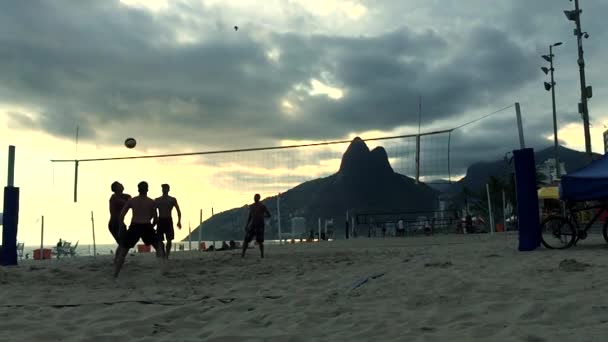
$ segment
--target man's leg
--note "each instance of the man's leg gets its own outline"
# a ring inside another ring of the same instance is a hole
[[[171,251],[172,244],[172,240],[167,239],[166,247],[166,251],[165,258],[169,258],[170,251]]]
[[[120,271],[124,263],[126,256],[128,253],[128,249],[124,247],[120,246],[117,248],[116,255],[114,265],[115,269],[114,270],[114,277],[117,278]]]
[[[153,245],[157,252],[157,257],[160,258],[165,258],[165,247],[163,241],[160,239],[159,239],[152,244]]]
[[[166,241],[167,239],[166,248],[165,258],[168,259],[170,254],[172,245],[172,241],[174,238],[174,230],[172,222],[171,223],[170,227],[168,227],[168,230],[165,235],[166,235]]]
[[[156,251],[156,256],[157,258],[161,258],[164,257],[164,249],[165,247],[162,239],[160,238],[155,242],[157,243],[152,244]]]
[[[261,258],[264,258],[264,245],[263,241],[259,241],[258,244],[260,251]]]
[[[244,258],[245,254],[249,244],[249,241],[245,240],[243,241],[242,254],[242,258]]]

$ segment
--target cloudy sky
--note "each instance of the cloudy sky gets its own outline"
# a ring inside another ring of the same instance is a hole
[[[94,212],[98,243],[112,242],[107,230],[107,201],[111,181],[120,179],[132,194],[139,179],[148,179],[155,197],[161,182],[171,183],[184,211],[184,226],[199,221],[199,207],[208,218],[212,205],[218,212],[248,202],[252,191],[271,192],[268,183],[288,184],[335,171],[345,145],[288,153],[237,154],[220,157],[193,157],[143,161],[82,163],[79,178],[79,204],[71,203],[73,164],[50,164],[49,159],[125,156],[282,145],[412,133],[418,130],[418,98],[423,96],[422,132],[448,129],[520,101],[522,107],[526,144],[536,148],[550,147],[553,134],[550,93],[544,91],[541,55],[548,53],[548,44],[564,41],[555,51],[559,137],[568,148],[584,149],[583,132],[577,106],[580,97],[573,22],[567,21],[562,11],[573,6],[568,0],[502,1],[470,0],[455,1],[421,0],[308,0],[226,1],[210,0],[36,1],[5,1],[0,16],[0,136],[3,146],[0,157],[6,161],[6,145],[17,145],[17,185],[22,188],[20,239],[34,244],[39,235],[37,218],[44,214],[48,223],[46,243],[52,243],[60,237],[91,243],[90,211]],[[497,159],[518,146],[514,109],[509,109],[451,133],[452,175],[461,175],[472,161]],[[608,12],[608,2],[601,0],[583,0],[583,29],[591,34],[585,45],[588,83],[595,88],[590,107],[594,151],[603,151],[601,131],[608,120],[604,58],[608,36],[603,15]],[[412,139],[382,143],[399,169],[411,170]],[[444,168],[445,137],[437,137],[429,155],[436,168]],[[126,150],[121,143],[131,135],[139,141],[136,150]],[[75,147],[75,129],[79,126],[79,141]]]

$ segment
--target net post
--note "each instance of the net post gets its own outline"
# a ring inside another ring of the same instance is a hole
[[[93,257],[95,257],[97,256],[96,249],[95,228],[94,219],[94,214],[92,210],[91,212],[91,219],[92,229],[93,247]]]
[[[9,145],[8,165],[8,169],[7,186],[9,187],[13,187],[14,185],[14,179],[15,159],[15,146],[11,145]]]
[[[199,223],[198,232],[198,245],[199,251],[202,251],[202,231],[203,213],[203,209],[200,209]]]
[[[189,247],[189,251],[193,250],[191,248],[192,237],[191,234],[192,233],[191,228],[191,224],[189,220],[189,232],[188,239]]]
[[[77,192],[78,180],[78,176],[79,162],[80,161],[76,160],[73,162],[75,163],[74,180],[74,199],[73,197],[74,203],[77,203]]]
[[[17,265],[18,261],[17,252],[17,238],[19,207],[19,188],[14,186],[15,147],[9,144],[8,169],[7,185],[4,189],[3,198],[2,217],[0,223],[2,226],[1,238],[2,236],[2,250],[0,253],[0,265],[5,266],[10,266]]]
[[[451,141],[451,135],[452,131],[449,131],[448,136],[448,149],[447,154],[448,172],[448,183],[452,184],[451,183],[451,170],[450,159]]]
[[[349,236],[349,218],[348,209],[346,210],[345,223],[345,238],[347,239],[351,238]]]
[[[44,238],[44,216],[45,215],[41,216],[41,232],[40,249],[40,254],[41,258],[39,259],[43,260],[44,258],[43,242]]]
[[[493,213],[491,200],[490,193],[490,188],[488,183],[486,183],[487,198],[488,202],[489,218],[490,230],[491,234],[494,234],[495,230],[494,218]]]
[[[419,133],[416,137],[416,153],[415,157],[416,167],[416,184],[419,184],[420,170],[420,135]]]
[[[524,140],[523,127],[521,115],[520,104],[516,101],[515,106],[517,123],[518,127],[519,139],[520,147],[521,149],[525,149],[525,144]]]
[[[282,236],[281,223],[280,204],[280,199],[281,193],[279,193],[277,197],[277,212],[278,230],[279,244],[283,243],[282,242]]]
[[[318,221],[318,242],[321,242],[321,219],[319,216]]]

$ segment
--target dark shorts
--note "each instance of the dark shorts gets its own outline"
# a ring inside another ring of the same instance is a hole
[[[159,216],[157,224],[157,234],[159,241],[164,241],[166,236],[166,240],[173,240],[174,238],[174,228],[172,218],[160,218]]]
[[[140,239],[142,240],[145,245],[155,245],[157,241],[157,236],[152,224],[148,223],[132,223],[129,227],[124,234],[121,234],[121,245],[122,247],[130,249],[134,247]]]
[[[245,243],[249,243],[255,239],[258,243],[264,242],[264,226],[253,226],[247,230],[245,237]]]
[[[114,238],[117,244],[120,244],[120,237],[124,232],[126,230],[126,226],[118,220],[111,220],[108,224],[108,228],[111,234]]]

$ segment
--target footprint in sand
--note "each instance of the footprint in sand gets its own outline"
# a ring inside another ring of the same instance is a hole
[[[587,268],[592,266],[589,264],[578,262],[577,260],[573,259],[564,259],[559,263],[558,268],[563,271],[570,272],[584,272]]]

